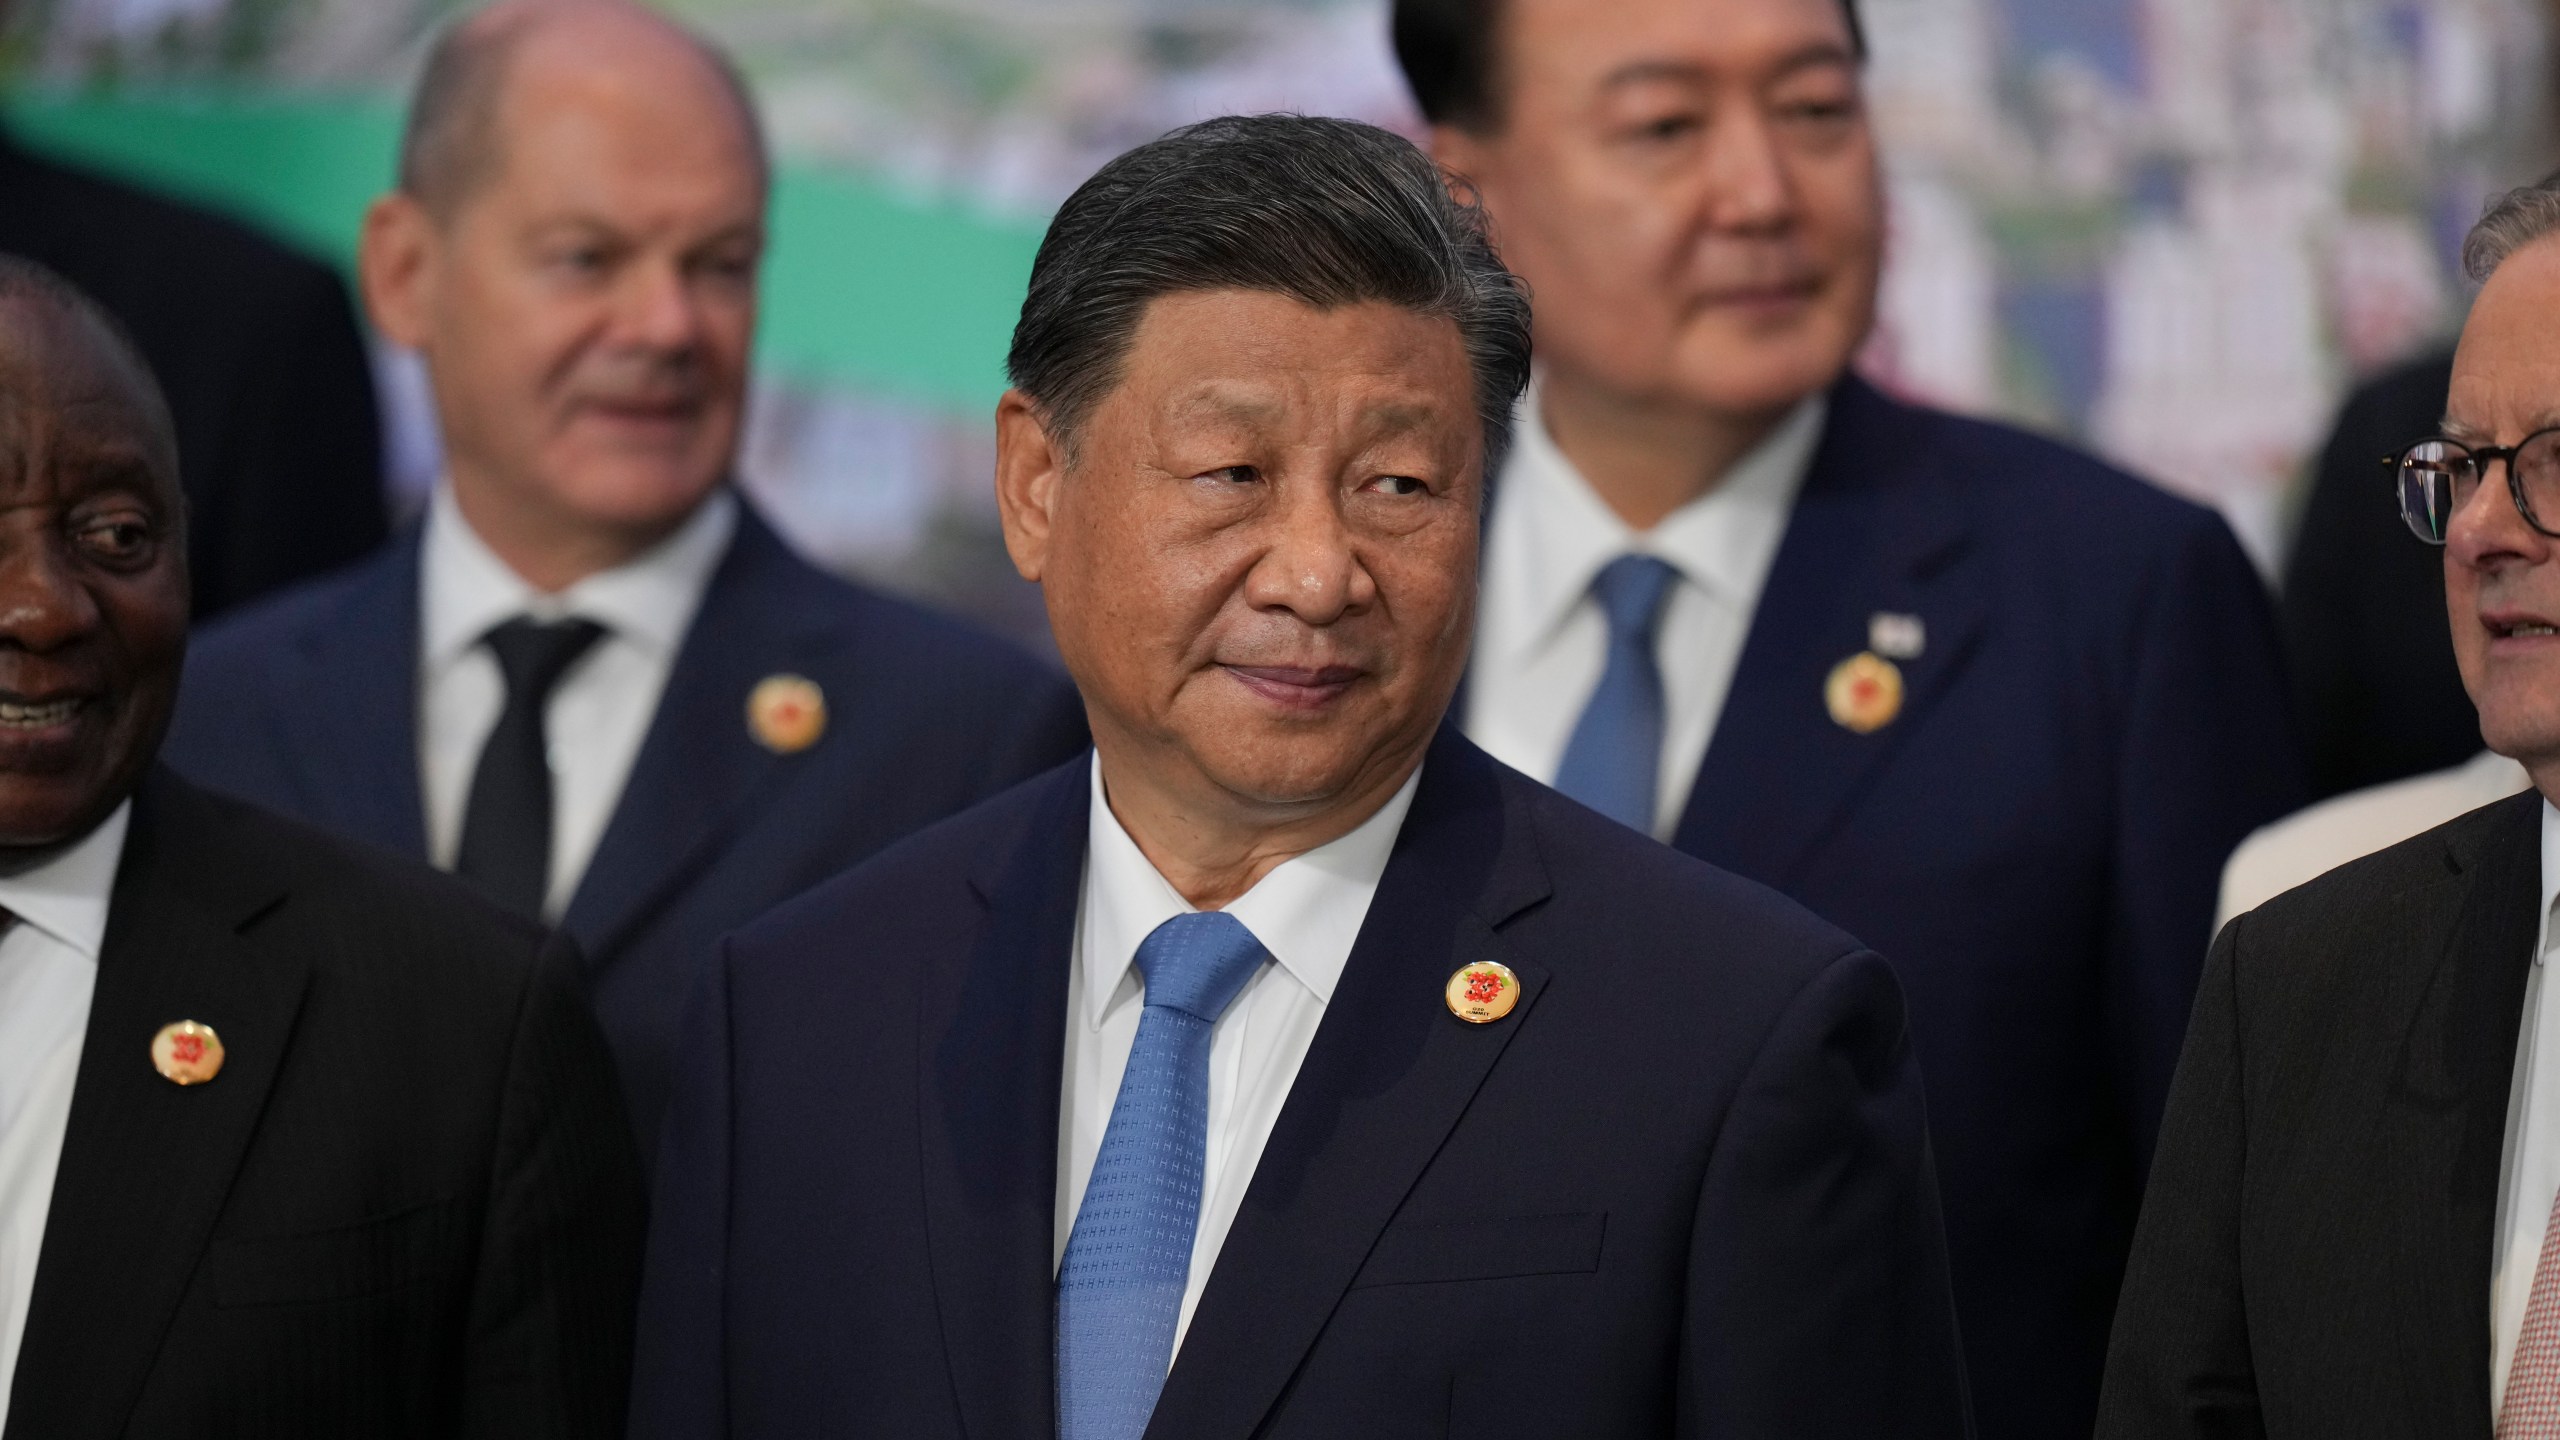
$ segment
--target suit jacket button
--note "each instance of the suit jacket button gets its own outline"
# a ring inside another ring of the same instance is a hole
[[[1443,993],[1451,1014],[1468,1023],[1484,1024],[1499,1020],[1510,1013],[1517,1002],[1520,986],[1517,976],[1507,967],[1497,962],[1483,962],[1459,968],[1450,978]]]
[[[180,1020],[161,1027],[151,1042],[150,1053],[155,1069],[166,1079],[179,1086],[189,1086],[213,1080],[223,1068],[226,1051],[214,1028],[193,1020]]]

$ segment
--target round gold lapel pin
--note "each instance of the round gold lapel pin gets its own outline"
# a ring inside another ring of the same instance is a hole
[[[1830,717],[1839,725],[1857,734],[1870,734],[1895,720],[1904,700],[1904,685],[1900,669],[1892,662],[1868,650],[1852,656],[1836,665],[1825,682],[1825,700]]]
[[[190,1019],[173,1022],[160,1028],[151,1042],[150,1053],[154,1067],[166,1080],[181,1086],[191,1086],[213,1080],[222,1070],[226,1053],[222,1042],[212,1027]]]
[[[773,753],[787,755],[803,750],[815,743],[823,734],[828,719],[823,691],[815,682],[795,674],[774,674],[759,682],[749,696],[747,711],[749,730],[757,742]]]
[[[1519,997],[1520,983],[1512,970],[1497,962],[1482,962],[1460,968],[1449,978],[1444,993],[1448,1008],[1458,1019],[1474,1024],[1484,1024],[1499,1020],[1511,1013]]]

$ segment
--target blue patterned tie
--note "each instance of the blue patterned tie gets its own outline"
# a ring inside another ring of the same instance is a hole
[[[1061,1440],[1137,1440],[1146,1427],[1170,1367],[1203,1190],[1211,1042],[1215,1022],[1268,956],[1245,925],[1221,911],[1179,915],[1157,927],[1138,948],[1134,962],[1145,978],[1144,1008],[1115,1103],[1069,1239],[1057,1282],[1057,1365]]]
[[[1657,801],[1657,780],[1664,732],[1665,700],[1654,640],[1662,605],[1680,574],[1668,563],[1650,556],[1630,554],[1615,559],[1594,578],[1592,589],[1609,625],[1605,669],[1573,731],[1557,771],[1555,789],[1632,828],[1651,833]]]

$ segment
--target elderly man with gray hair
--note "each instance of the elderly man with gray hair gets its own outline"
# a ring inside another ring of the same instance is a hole
[[[2560,871],[2560,543],[2560,239],[2560,176],[2497,199],[2466,241],[2464,263],[2482,288],[2461,335],[2442,425],[2392,460],[2402,515],[2418,542],[2442,547],[2452,645],[2488,748],[2523,764],[2534,787],[2323,876],[2229,922],[2214,948],[2173,1090],[2116,1322],[2099,1432],[2102,1437],[2271,1436],[2560,1436],[2560,986],[2549,974]]]
[[[1775,894],[1683,856],[1500,767],[1444,723],[1472,630],[1482,491],[1528,369],[1528,305],[1470,204],[1406,141],[1352,122],[1269,116],[1212,121],[1143,146],[1108,165],[1063,206],[1037,258],[998,415],[997,489],[1013,559],[1044,597],[1095,737],[1095,752],[911,839],[731,938],[698,992],[662,1170],[640,1339],[637,1434],[653,1437],[1626,1436],[1960,1436],[1967,1422],[1932,1161],[1899,989],[1877,955]]]

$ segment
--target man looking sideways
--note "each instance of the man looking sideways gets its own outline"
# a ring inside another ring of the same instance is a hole
[[[141,359],[92,302],[29,263],[0,256],[0,1405],[8,1436],[615,1437],[620,1430],[642,1218],[640,1177],[606,1052],[574,989],[575,953],[433,873],[206,794],[153,763],[178,685],[187,618],[184,516],[167,413]]]
[[[1498,459],[1528,359],[1527,303],[1435,166],[1402,139],[1352,122],[1264,116],[1178,130],[1105,166],[1059,212],[1037,257],[998,414],[998,493],[1016,566],[1039,584],[1095,733],[1095,753],[922,834],[777,912],[723,945],[692,1015],[656,1216],[636,1411],[644,1437],[1065,1437],[1962,1435],[1966,1417],[1922,1105],[1891,973],[1873,953],[1789,903],[1622,829],[1491,761],[1443,722],[1472,626],[1482,476]]]
[[[449,464],[421,526],[363,566],[227,619],[198,643],[170,752],[192,777],[462,874],[519,911],[557,922],[587,953],[589,985],[645,1149],[666,1103],[679,1017],[696,971],[718,936],[893,840],[1082,750],[1075,695],[1055,672],[965,626],[826,575],[792,552],[732,484],[746,399],[769,184],[767,157],[745,86],[718,52],[658,13],[624,0],[503,0],[457,23],[431,56],[404,134],[399,185],[367,214],[361,261],[365,297],[381,331],[425,357]]]
[[[1860,91],[1862,43],[1848,0],[1398,0],[1396,41],[1442,160],[1478,188],[1504,257],[1536,296],[1538,377],[1493,501],[1464,725],[1493,755],[1694,856],[1771,885],[1880,949],[1904,982],[1937,1137],[1954,1282],[1982,1434],[1994,1440],[2086,1433],[2144,1168],[2202,963],[2222,861],[2247,833],[2295,808],[2300,791],[2268,603],[2220,519],[2049,442],[1889,400],[1847,370],[1872,324],[1886,224],[1877,146]]]

